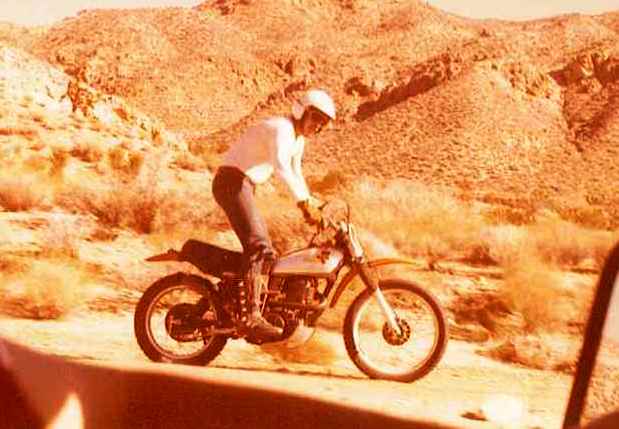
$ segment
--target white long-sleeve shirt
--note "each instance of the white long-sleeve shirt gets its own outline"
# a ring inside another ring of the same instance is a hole
[[[258,184],[266,182],[274,172],[287,184],[296,200],[300,201],[308,199],[310,195],[301,168],[301,164],[305,142],[303,136],[297,137],[291,120],[283,117],[276,117],[267,119],[254,126],[250,127],[228,150],[224,156],[223,165],[237,168],[244,172],[254,184]]]

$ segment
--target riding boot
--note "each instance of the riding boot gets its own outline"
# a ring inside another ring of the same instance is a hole
[[[262,277],[261,272],[262,264],[258,263],[250,268],[246,281],[248,288],[248,294],[250,297],[250,308],[248,326],[251,332],[262,339],[277,339],[282,335],[283,330],[270,324],[262,315],[261,308]]]

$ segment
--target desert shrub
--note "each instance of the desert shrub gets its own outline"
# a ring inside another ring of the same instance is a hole
[[[575,277],[571,277],[564,272],[554,268],[542,260],[539,255],[529,254],[505,266],[503,283],[499,290],[499,294],[509,309],[522,315],[526,323],[526,331],[531,332],[561,332],[565,333],[568,327],[584,327],[593,296],[594,288],[594,281],[587,283]]]
[[[82,274],[80,269],[67,260],[59,259],[43,259],[39,260],[31,260],[28,266],[21,271],[3,275],[2,288],[4,297],[2,305],[3,311],[8,312],[16,316],[38,319],[57,319],[67,314],[80,303],[82,294]]]
[[[125,184],[117,183],[109,186],[93,188],[87,184],[75,185],[58,190],[55,196],[55,201],[57,205],[75,213],[89,213],[95,216],[100,224],[110,228],[119,227],[129,228],[139,233],[149,233],[153,231],[158,210],[162,200],[160,192],[152,185],[147,185],[140,183]]]
[[[46,118],[44,113],[40,112],[34,112],[32,115],[32,120],[37,123],[41,124],[45,124],[46,122]]]
[[[43,232],[42,242],[41,243],[43,256],[50,257],[59,257],[78,258],[79,254],[77,239],[77,234],[79,229],[73,219],[64,216],[56,215],[51,220],[48,226]]]
[[[307,180],[309,188],[314,192],[327,195],[334,194],[336,195],[344,189],[350,186],[352,182],[352,178],[340,170],[329,170],[323,177],[312,177]]]
[[[31,105],[34,101],[33,95],[27,94],[23,96],[21,101],[20,102],[20,106],[27,107]]]
[[[44,205],[46,194],[46,189],[39,182],[34,175],[18,174],[14,172],[6,172],[0,176],[0,206],[6,210],[15,212],[24,211],[40,208]]]
[[[207,162],[200,158],[194,155],[190,152],[182,152],[181,154],[177,155],[174,161],[174,165],[175,165],[182,169],[190,171],[199,171],[207,169],[212,169]]]
[[[607,231],[598,231],[587,228],[559,219],[541,219],[529,228],[529,233],[534,241],[536,250],[544,260],[564,266],[577,266],[587,260],[593,260],[599,265],[604,256],[610,249],[613,242],[614,234]]]
[[[157,183],[156,176],[146,175],[136,180],[125,183],[114,181],[110,184],[98,185],[94,183],[74,184],[60,188],[55,195],[56,204],[74,213],[89,213],[95,216],[101,226],[111,228],[129,228],[141,234],[159,233],[172,234],[189,232],[199,230],[214,230],[218,224],[225,223],[225,215],[216,211],[216,205],[208,189],[178,188],[164,188]],[[96,233],[104,239],[108,234]]]
[[[222,142],[211,143],[195,139],[188,141],[188,148],[190,153],[199,158],[202,162],[209,170],[214,171],[221,163],[222,154],[224,153],[228,146]]]
[[[28,140],[33,140],[40,135],[37,130],[30,128],[8,127],[2,127],[0,130],[0,135],[5,136],[21,136]]]
[[[216,229],[216,225],[227,222],[224,213],[217,210],[216,203],[208,190],[200,189],[190,189],[192,188],[181,189],[171,188],[162,192],[154,227],[155,231],[172,234],[179,232],[185,232],[193,230],[211,230]]]
[[[483,214],[486,222],[492,225],[502,225],[506,224],[517,225],[525,225],[533,223],[535,219],[535,211],[531,208],[522,208],[499,205],[500,206],[494,206]]]
[[[580,309],[587,303],[578,292],[568,287],[563,273],[552,269],[535,254],[526,254],[506,265],[504,272],[504,281],[500,291],[500,295],[510,310],[522,314],[529,332],[542,331],[550,332],[563,329],[569,320],[580,319]],[[580,294],[586,292],[581,290]]]
[[[21,258],[12,255],[6,254],[2,254],[0,257],[0,279],[5,278],[10,275],[13,275],[24,271],[28,269],[28,264]],[[0,233],[6,234],[11,233],[9,229],[0,226]]]
[[[534,251],[527,229],[522,227],[509,224],[507,225],[499,225],[489,226],[481,230],[480,245],[472,250],[477,256],[478,260],[491,264],[498,264],[504,266],[508,266]]]
[[[260,210],[264,215],[273,245],[277,251],[281,253],[291,249],[306,246],[314,230],[305,224],[300,214],[297,213],[291,204],[287,209],[285,205],[273,205],[268,208]],[[265,205],[263,203],[258,205]]]
[[[50,176],[58,178],[62,177],[65,168],[68,162],[69,158],[69,154],[67,151],[58,149],[53,149],[52,152],[51,162],[51,166],[49,172]]]
[[[514,336],[497,345],[494,345],[487,349],[479,351],[479,354],[493,358],[503,362],[513,363],[536,369],[545,370],[553,370],[569,374],[573,374],[578,358],[578,345],[552,334],[543,333],[541,334],[533,334]]]
[[[108,157],[109,163],[112,169],[130,177],[137,177],[140,173],[140,171],[144,162],[144,158],[143,154],[126,149],[119,145],[118,145],[108,151]]]
[[[562,219],[571,222],[575,224],[594,229],[605,229],[611,227],[612,222],[612,218],[604,208],[595,206],[589,206],[572,207],[560,208],[558,212]]]
[[[103,152],[100,147],[92,144],[84,143],[79,143],[74,146],[70,153],[74,157],[88,163],[95,162],[99,162],[103,157]]]
[[[589,229],[557,218],[538,219],[534,224],[524,226],[506,225],[494,225],[484,228],[481,234],[481,244],[476,250],[479,259],[491,263],[506,266],[528,255],[539,257],[542,261],[551,266],[555,265],[565,268],[577,267],[585,263],[596,268],[600,268],[613,243],[618,239],[617,234],[607,231]]]
[[[153,231],[158,209],[161,202],[161,198],[160,194],[152,189],[146,189],[139,187],[130,187],[119,193],[118,190],[111,189],[95,198],[90,210],[99,220],[103,224],[110,227],[127,227],[132,229],[139,233],[149,233]]]

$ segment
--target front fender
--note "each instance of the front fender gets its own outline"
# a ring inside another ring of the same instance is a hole
[[[330,304],[330,308],[333,308],[337,303],[342,293],[359,273],[359,268],[352,268],[344,277],[338,286],[334,294]],[[367,262],[367,266],[372,269],[388,265],[394,265],[398,264],[403,265],[417,265],[413,260],[401,258],[383,258],[381,259],[373,260]]]
[[[387,265],[403,264],[406,265],[417,265],[416,262],[410,259],[400,258],[384,258],[375,260],[367,262],[370,268],[375,268]]]

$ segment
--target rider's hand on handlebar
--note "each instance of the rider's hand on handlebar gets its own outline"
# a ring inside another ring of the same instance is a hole
[[[321,210],[324,208],[327,203],[318,199],[313,196],[310,196],[307,201],[308,201],[308,205],[317,208]]]
[[[321,203],[313,197],[310,197],[309,199],[297,202],[297,205],[302,212],[305,220],[309,225],[318,225],[322,224],[322,212],[319,206],[313,204],[316,202]]]

